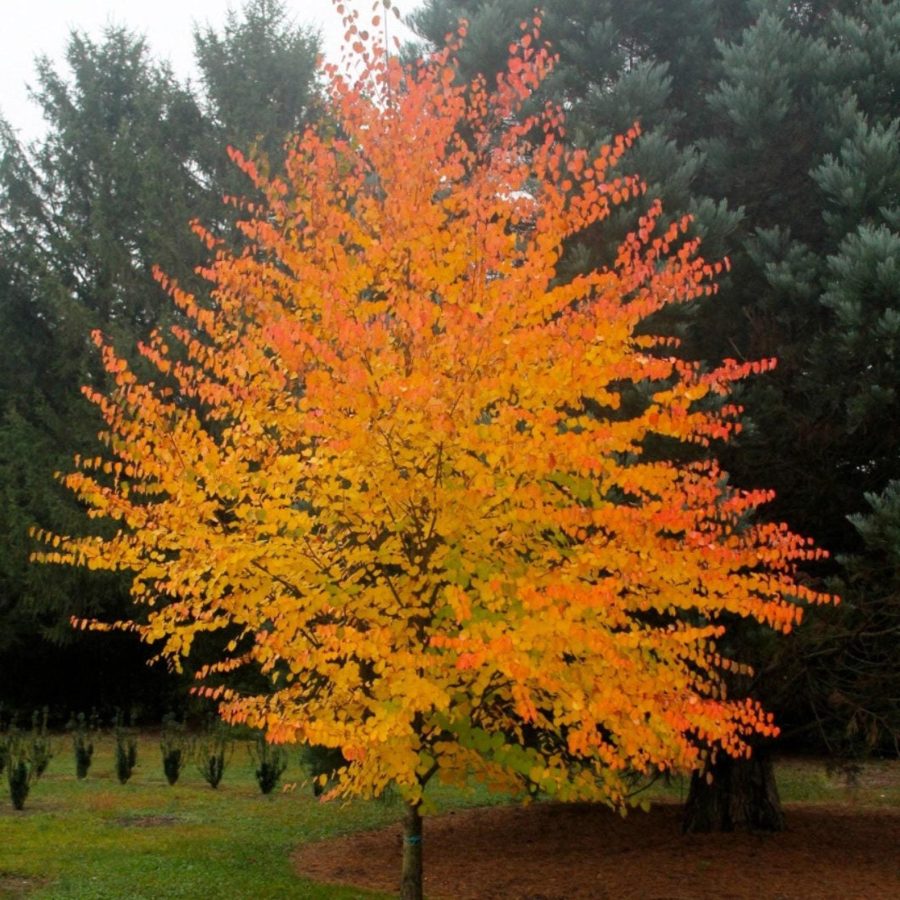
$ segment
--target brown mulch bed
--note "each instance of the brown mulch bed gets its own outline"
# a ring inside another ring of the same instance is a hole
[[[601,806],[544,804],[522,807],[509,806],[459,811],[425,820],[425,896],[431,900],[655,900],[856,900],[900,899],[900,810],[808,806],[788,808],[789,831],[776,835],[752,834],[680,835],[680,807],[660,804],[648,813],[633,811],[624,820]],[[397,892],[401,843],[399,825],[392,828],[301,846],[293,856],[298,873],[313,880]]]

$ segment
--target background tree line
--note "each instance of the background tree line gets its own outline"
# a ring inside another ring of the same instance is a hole
[[[229,13],[223,27],[194,30],[200,85],[181,84],[140,36],[121,28],[108,28],[99,36],[71,33],[62,72],[44,58],[37,61],[33,94],[45,118],[46,135],[24,147],[8,124],[0,120],[0,329],[6,349],[0,364],[0,702],[15,710],[47,704],[59,711],[138,704],[157,717],[180,688],[164,671],[145,668],[146,652],[134,641],[77,634],[68,625],[70,615],[120,616],[128,599],[121,580],[28,565],[30,526],[83,529],[83,514],[53,477],[69,466],[73,453],[95,453],[99,421],[79,389],[104,377],[88,335],[96,327],[130,347],[172,315],[170,303],[152,276],[155,264],[189,287],[206,252],[188,224],[195,218],[227,230],[229,211],[222,196],[247,193],[246,183],[227,158],[227,145],[258,150],[278,166],[284,140],[315,115],[317,34],[295,23],[279,0],[249,0],[239,13]]]
[[[832,552],[831,561],[808,573],[810,582],[841,593],[840,607],[810,611],[802,628],[787,640],[738,626],[731,637],[758,669],[754,681],[734,688],[755,693],[778,712],[786,744],[851,756],[865,749],[897,750],[900,679],[895,650],[900,632],[900,140],[900,2],[896,0],[545,0],[543,33],[560,55],[544,93],[566,109],[568,134],[577,143],[595,147],[639,120],[644,134],[623,165],[649,182],[646,203],[659,196],[673,219],[691,211],[708,258],[730,257],[732,268],[717,298],[683,310],[668,324],[681,335],[686,356],[708,360],[778,357],[778,369],[744,386],[745,432],[723,459],[736,485],[777,490],[770,512]],[[251,0],[221,28],[194,33],[202,87],[181,85],[138,36],[119,30],[70,37],[65,76],[40,61],[35,94],[49,127],[46,136],[27,148],[3,125],[0,173],[0,324],[5,348],[0,373],[0,699],[13,706],[142,702],[158,709],[178,687],[162,672],[144,669],[133,642],[70,633],[69,615],[116,615],[126,598],[118,580],[27,565],[30,524],[78,530],[82,515],[51,477],[77,452],[90,453],[97,424],[77,388],[102,377],[86,336],[98,325],[126,347],[171,313],[150,271],[154,262],[189,284],[202,253],[187,224],[192,218],[227,226],[221,194],[247,192],[223,153],[226,144],[262,150],[277,167],[283,137],[316,115],[315,35],[292,23],[282,2]],[[423,42],[439,46],[461,16],[470,21],[460,77],[496,75],[522,20],[533,15],[534,0],[427,0],[409,19]],[[573,272],[601,262],[631,223],[624,217],[600,240],[570,246],[566,264]]]

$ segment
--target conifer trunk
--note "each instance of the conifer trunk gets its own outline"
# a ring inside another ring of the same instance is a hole
[[[419,803],[407,803],[405,807],[400,896],[401,900],[422,900],[423,896],[422,828],[422,817],[419,811]]]
[[[722,754],[706,772],[693,774],[684,813],[682,828],[687,833],[750,831],[779,832],[785,830],[785,820],[775,780],[773,763],[769,753],[757,751],[748,759],[736,759]],[[707,779],[707,771],[712,777],[711,783]]]

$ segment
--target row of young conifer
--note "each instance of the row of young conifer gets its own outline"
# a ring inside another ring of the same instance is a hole
[[[289,764],[289,757],[286,748],[271,745],[259,734],[248,737],[220,724],[213,724],[196,733],[188,730],[184,723],[168,716],[159,733],[159,746],[162,769],[166,781],[171,787],[177,783],[188,766],[192,764],[211,789],[218,788],[238,746],[245,747],[253,764],[254,777],[261,793],[270,794],[278,785]],[[5,775],[11,803],[15,810],[22,810],[31,790],[46,772],[52,759],[61,754],[59,746],[67,741],[65,737],[54,738],[48,728],[47,709],[33,716],[30,729],[22,729],[10,724],[0,732],[0,776]],[[95,712],[88,717],[81,713],[71,717],[67,726],[75,777],[80,781],[88,778],[93,767],[95,750],[101,741],[112,737],[114,775],[122,786],[129,781],[139,763],[139,731],[132,725],[126,725],[118,714],[106,735]],[[314,776],[327,771],[322,754],[305,747],[301,754],[300,764]]]

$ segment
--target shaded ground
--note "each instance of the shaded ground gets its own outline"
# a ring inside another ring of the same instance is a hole
[[[640,900],[856,900],[900,899],[900,810],[833,806],[788,806],[789,831],[779,835],[680,835],[680,806],[663,803],[647,813],[632,811],[625,820],[601,806],[546,804],[524,807],[508,806],[460,811],[425,820],[425,894],[431,900]],[[298,873],[318,881],[349,884],[392,892],[398,889],[401,837],[399,827],[301,846],[293,856]]]

